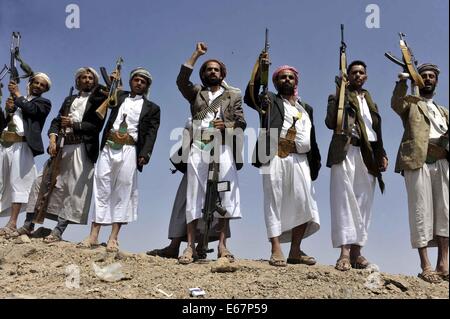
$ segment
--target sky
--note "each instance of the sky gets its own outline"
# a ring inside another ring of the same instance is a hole
[[[386,191],[383,196],[376,187],[368,242],[362,253],[382,271],[399,274],[417,275],[420,269],[417,251],[412,249],[410,244],[406,194],[403,176],[394,173],[395,159],[403,131],[400,117],[390,109],[390,98],[400,68],[384,57],[384,52],[391,51],[400,57],[398,32],[403,32],[418,61],[436,63],[441,69],[435,101],[448,108],[449,54],[449,4],[447,0],[414,1],[366,1],[232,0],[228,1],[202,0],[185,1],[165,0],[140,1],[106,0],[87,1],[23,0],[0,0],[0,65],[9,63],[10,38],[13,31],[21,32],[21,56],[34,70],[48,73],[53,83],[51,90],[43,95],[51,100],[53,106],[43,131],[44,143],[48,145],[46,134],[51,119],[55,117],[74,80],[75,71],[82,66],[113,68],[118,56],[124,57],[122,76],[126,84],[131,70],[139,66],[149,69],[153,77],[149,98],[161,107],[161,123],[151,161],[139,175],[139,205],[138,220],[123,227],[119,238],[121,249],[138,253],[168,244],[167,233],[172,205],[182,174],[170,174],[169,152],[177,141],[170,139],[171,131],[184,125],[189,113],[189,105],[178,90],[175,82],[180,66],[192,53],[198,40],[208,44],[208,53],[199,59],[192,77],[193,82],[199,83],[198,68],[207,58],[216,58],[225,62],[228,72],[227,83],[244,91],[256,59],[263,48],[265,27],[269,28],[271,72],[282,63],[294,66],[300,71],[299,93],[303,101],[313,106],[317,140],[322,156],[322,168],[315,186],[322,229],[302,242],[302,249],[323,264],[334,265],[340,250],[332,248],[331,239],[329,192],[330,169],[325,166],[331,134],[324,124],[328,95],[335,91],[334,78],[338,73],[340,34],[340,23],[345,25],[348,60],[362,59],[368,64],[366,87],[377,104],[383,120],[384,143],[390,166],[384,176]],[[262,177],[257,169],[246,162],[239,173],[242,219],[230,221],[232,236],[227,245],[237,258],[256,259],[269,259],[270,253],[263,213]],[[64,234],[64,239],[77,242],[88,236],[90,225],[70,225]],[[256,112],[245,105],[244,110],[249,129],[257,129],[259,122]],[[79,26],[67,28],[66,19],[73,17],[73,11],[65,9],[74,4],[79,10]],[[37,169],[41,170],[47,155],[35,157]],[[106,241],[111,227],[103,227],[100,240]],[[437,249],[430,249],[431,260],[435,263]],[[245,157],[252,152],[254,145],[246,145]],[[54,221],[45,221],[45,227],[54,228]],[[289,250],[288,244],[283,244],[286,257]],[[379,20],[370,20],[378,12]],[[0,217],[0,226],[8,220]],[[19,224],[26,218],[21,214]],[[20,90],[26,91],[23,82]],[[2,83],[7,84],[8,76]]]

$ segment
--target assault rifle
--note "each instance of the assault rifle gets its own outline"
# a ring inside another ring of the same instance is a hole
[[[207,253],[213,252],[213,249],[208,249],[209,232],[211,228],[214,217],[214,212],[218,212],[223,217],[227,211],[221,205],[220,192],[225,192],[230,190],[230,181],[223,181],[219,182],[219,168],[220,164],[218,160],[216,160],[214,153],[217,143],[210,151],[210,161],[208,171],[207,183],[204,206],[202,210],[204,225],[203,237],[202,239],[203,243],[201,251],[199,251],[199,255],[204,255],[205,257]],[[215,143],[215,140],[210,143]]]
[[[424,82],[422,78],[418,72],[416,67],[418,63],[413,54],[411,48],[407,44],[404,38],[406,35],[400,31],[399,35],[400,39],[399,43],[402,54],[402,60],[396,57],[390,52],[384,54],[389,60],[402,67],[404,72],[409,74],[409,77],[411,81],[411,88],[412,94],[416,96],[420,96],[419,92],[419,88],[424,88]]]
[[[269,51],[270,43],[269,45],[268,35],[269,31],[266,27],[265,34],[265,41],[264,48],[254,66],[249,84],[249,89],[250,97],[258,112],[260,117],[260,127],[264,126],[263,120],[263,116],[267,117],[266,118],[266,128],[269,133],[270,117],[270,101],[268,93],[269,75],[269,68],[270,64],[269,55]],[[255,93],[255,85],[256,77],[259,72],[259,84],[262,89],[259,95],[259,104],[256,100]]]
[[[33,223],[42,224],[45,218],[51,194],[56,184],[57,178],[60,173],[60,166],[62,158],[62,154],[66,133],[66,128],[61,127],[59,131],[57,143],[57,152],[56,156],[50,158],[46,163],[44,168],[38,196],[34,210],[35,213]],[[62,111],[62,116],[67,116],[69,113],[71,105],[71,99],[67,99]],[[69,97],[73,95],[74,88],[72,86],[69,93]]]
[[[19,84],[21,78],[27,78],[33,75],[33,72],[29,65],[24,62],[21,58],[19,54],[19,50],[20,40],[21,37],[20,32],[13,32],[12,35],[10,53],[10,64],[9,68],[5,66],[2,71],[3,73],[6,68],[10,76],[10,82],[13,81],[18,84]],[[26,75],[20,76],[15,62],[19,60],[21,69],[25,72]],[[7,121],[9,122],[10,119],[12,119],[12,113],[7,111],[8,117]],[[14,96],[10,95],[10,98],[15,98]]]
[[[341,24],[341,36],[340,57],[339,64],[340,76],[336,76],[335,79],[336,86],[339,91],[338,102],[337,119],[335,131],[336,134],[345,134],[346,123],[345,122],[346,117],[344,115],[345,110],[348,106],[348,100],[346,97],[347,93],[348,79],[347,69],[346,44],[344,41],[344,26],[345,25]]]
[[[109,90],[108,98],[97,108],[96,113],[99,118],[103,120],[105,118],[108,108],[116,107],[118,102],[117,98],[117,94],[119,89],[121,85],[121,66],[123,62],[123,58],[119,57],[116,63],[116,67],[114,71],[115,75],[112,81],[110,80],[104,67],[100,68],[102,76]]]

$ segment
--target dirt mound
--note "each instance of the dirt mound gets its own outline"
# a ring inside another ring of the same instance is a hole
[[[238,260],[230,267],[222,260],[217,261],[213,260],[198,262],[188,265],[179,265],[176,260],[124,252],[108,253],[103,246],[93,249],[80,249],[73,243],[63,241],[51,244],[44,244],[41,239],[23,236],[19,239],[7,239],[0,237],[0,298],[240,298],[338,298],[449,298],[449,283],[429,284],[416,277],[379,273],[375,268],[342,272],[335,270],[333,266],[321,265],[308,266],[304,265],[289,265],[283,268],[271,267],[266,260]],[[189,288],[200,287],[206,293],[201,297],[190,297]]]

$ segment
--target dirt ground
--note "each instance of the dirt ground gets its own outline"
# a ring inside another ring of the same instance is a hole
[[[93,249],[80,249],[73,243],[63,241],[47,245],[40,239],[23,236],[17,239],[0,238],[0,298],[123,298],[128,299],[165,298],[255,298],[322,299],[375,298],[424,299],[449,298],[449,282],[434,284],[427,283],[416,277],[380,273],[375,269],[341,272],[328,265],[289,265],[285,267],[271,267],[266,260],[238,260],[231,264],[226,261],[209,260],[187,265],[178,265],[177,260],[148,256],[144,253],[134,254],[121,251],[117,253],[108,253],[103,246]],[[206,293],[202,296],[194,297],[190,295],[189,288],[199,287]]]

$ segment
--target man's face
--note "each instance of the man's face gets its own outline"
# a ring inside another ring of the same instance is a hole
[[[290,96],[294,95],[296,82],[295,81],[295,75],[293,71],[289,70],[283,70],[278,74],[276,84],[278,91],[281,95],[285,95]]]
[[[425,86],[421,89],[420,88],[420,93],[425,94],[430,94],[434,93],[437,83],[437,78],[435,72],[431,71],[424,71],[420,73],[421,76],[424,81]]]
[[[221,68],[219,64],[216,62],[208,62],[206,66],[205,70],[203,74],[205,84],[208,86],[213,86],[220,85],[223,79],[221,72]]]
[[[131,85],[131,91],[137,95],[143,95],[145,92],[147,88],[148,83],[146,78],[139,75],[135,75],[132,79],[131,82],[130,87]]]
[[[36,96],[41,96],[44,92],[48,90],[48,85],[46,81],[42,78],[40,77],[35,77],[32,81],[30,85],[30,91],[31,95]]]
[[[361,89],[366,81],[367,80],[367,76],[366,71],[364,66],[360,65],[353,65],[348,75],[349,84],[352,88],[357,89]]]
[[[94,87],[95,81],[94,75],[90,72],[83,72],[78,78],[78,84],[80,91],[85,92],[91,92]]]

